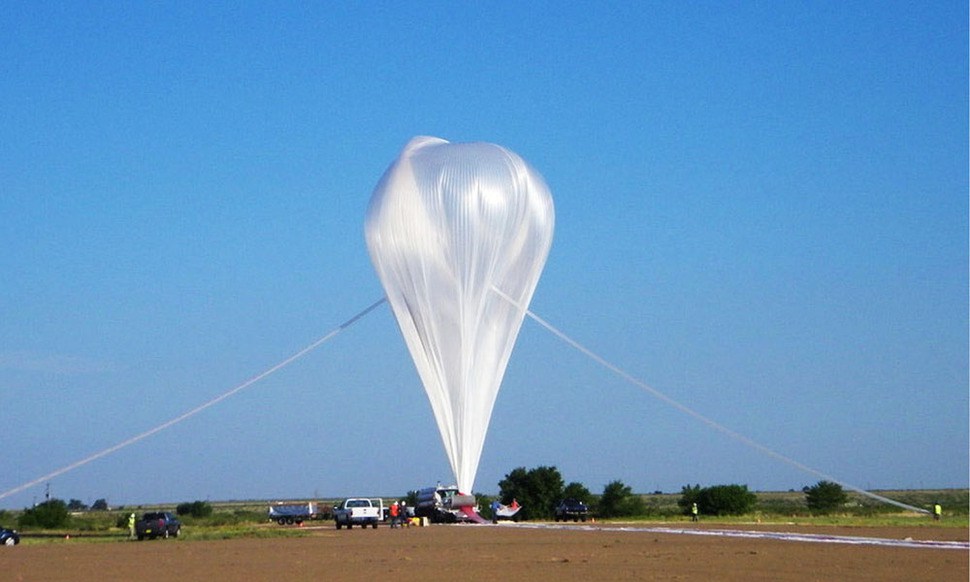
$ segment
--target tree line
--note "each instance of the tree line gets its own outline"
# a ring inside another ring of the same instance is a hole
[[[96,501],[90,508],[73,499],[68,502],[56,498],[52,498],[29,508],[25,508],[17,518],[17,526],[21,529],[60,529],[72,526],[72,513],[87,511],[109,511],[108,503],[103,500]],[[190,516],[196,518],[205,518],[211,516],[213,512],[213,506],[207,501],[195,501],[178,504],[176,508],[176,513],[181,516]],[[112,518],[116,527],[124,529],[128,527],[128,512],[125,511]],[[4,517],[6,512],[0,510],[0,517]]]
[[[605,519],[658,515],[655,507],[647,507],[643,495],[633,492],[631,487],[618,480],[609,482],[600,493],[594,494],[583,484],[575,481],[567,483],[556,466],[540,466],[530,469],[520,467],[512,470],[498,483],[499,493],[495,496],[477,493],[476,497],[483,516],[491,519],[491,501],[496,500],[508,505],[515,499],[522,507],[520,516],[524,519],[538,520],[553,519],[557,503],[564,498],[573,498],[588,504],[592,516]],[[730,516],[751,513],[759,498],[744,485],[733,484],[702,487],[697,484],[682,486],[675,511],[689,516],[695,503],[701,516]],[[75,498],[67,502],[55,498],[25,509],[16,517],[17,525],[22,529],[54,529],[70,527],[72,514],[88,510],[87,506]],[[845,510],[849,496],[839,484],[824,480],[802,489],[805,506],[811,514],[820,515]],[[208,501],[180,503],[175,510],[180,516],[209,520],[214,508]],[[90,510],[104,512],[110,511],[106,500],[100,498],[91,505]],[[128,511],[108,517],[113,521],[117,517],[117,527],[126,528]],[[410,492],[407,497],[412,505],[416,500],[416,492]],[[7,511],[0,511],[0,523],[6,519]]]
[[[648,511],[642,496],[632,491],[631,487],[618,480],[608,483],[599,495],[595,495],[580,482],[565,482],[559,470],[553,466],[541,466],[531,469],[519,467],[507,474],[500,482],[498,500],[505,505],[514,499],[522,506],[523,519],[548,519],[553,517],[556,504],[564,498],[574,498],[586,503],[594,515],[601,518],[635,517],[647,515]],[[720,516],[741,515],[752,512],[758,497],[744,485],[734,484],[703,487],[697,484],[683,486],[677,504],[682,514],[690,515],[695,502],[701,515]],[[826,514],[843,507],[849,498],[841,485],[827,481],[820,481],[814,485],[803,487],[807,507],[813,514]],[[476,494],[486,517],[491,517],[489,507],[492,496]]]

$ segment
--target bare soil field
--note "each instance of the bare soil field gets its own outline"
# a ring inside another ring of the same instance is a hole
[[[0,580],[25,581],[204,580],[371,580],[383,578],[400,581],[475,580],[761,580],[788,581],[821,580],[921,580],[965,582],[970,576],[970,556],[965,550],[889,547],[714,537],[634,531],[575,529],[530,529],[522,527],[458,525],[400,529],[334,530],[332,526],[306,528],[305,537],[193,541],[189,530],[182,538],[141,542],[62,540],[0,549]],[[967,541],[968,529],[919,527],[907,528],[768,527],[708,526],[723,529],[770,530],[897,539]]]

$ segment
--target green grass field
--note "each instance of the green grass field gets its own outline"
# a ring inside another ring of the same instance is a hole
[[[828,516],[813,516],[807,506],[804,493],[800,491],[781,492],[756,492],[757,502],[751,515],[729,518],[722,517],[718,520],[739,519],[749,521],[753,518],[768,519],[809,518],[813,520],[856,519],[867,519],[875,523],[880,519],[918,519],[926,516],[914,512],[910,512],[893,505],[887,504],[855,492],[848,491],[848,501],[842,509]],[[932,490],[884,490],[871,492],[881,496],[929,511],[935,502],[941,503],[944,509],[944,516],[966,525],[970,503],[970,489],[936,489]],[[647,509],[646,518],[677,517],[681,512],[677,504],[681,494],[641,494]]]
[[[944,518],[937,523],[929,515],[909,511],[851,492],[847,503],[839,511],[826,515],[811,515],[802,492],[756,492],[757,502],[753,511],[746,515],[725,517],[701,516],[702,521],[709,524],[739,525],[756,523],[775,524],[854,526],[904,526],[968,528],[968,507],[970,503],[970,489],[947,489],[943,490],[920,490],[876,491],[877,494],[914,506],[928,509],[937,501],[944,506]],[[214,513],[201,519],[182,515],[183,535],[189,539],[217,539],[283,537],[297,537],[307,535],[312,531],[305,527],[279,526],[269,521],[267,515],[268,506],[278,500],[211,501]],[[91,542],[119,541],[127,538],[126,516],[132,512],[137,514],[153,510],[174,510],[176,503],[120,507],[107,511],[86,511],[72,513],[68,527],[54,531],[28,528],[21,531],[23,543],[51,543],[69,536]],[[686,522],[690,518],[682,514],[677,504],[680,493],[641,494],[646,511],[643,515],[615,521],[668,524]],[[0,525],[15,528],[20,511],[0,510]],[[321,506],[333,504],[339,499],[314,499]],[[305,525],[330,525],[330,521],[312,521]],[[288,502],[298,502],[307,500],[284,500]]]

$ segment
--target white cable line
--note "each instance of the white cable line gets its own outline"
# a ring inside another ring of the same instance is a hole
[[[916,507],[867,491],[857,486],[847,483],[788,457],[724,426],[679,402],[632,376],[572,339],[533,312],[526,310],[526,314],[542,326],[566,343],[629,382],[639,387],[658,399],[700,421],[712,428],[754,449],[806,472],[843,486],[871,498],[909,510],[929,514],[928,510]]]
[[[580,344],[530,310],[524,310],[528,316],[566,343],[624,379],[646,391],[653,396],[688,415],[750,447],[808,473],[818,476],[869,497],[892,505],[922,513],[929,513],[929,511],[878,495],[843,481],[796,461],[728,428],[682,404],[629,374]],[[326,342],[385,302],[386,296],[378,300],[327,334],[281,362],[215,398],[162,424],[85,458],[9,490],[0,494],[0,499],[4,498],[80,467],[135,443],[193,416],[233,395],[295,361]],[[519,306],[514,300],[494,286],[494,291],[512,304]]]
[[[627,381],[639,387],[658,399],[720,432],[754,449],[806,472],[843,486],[871,498],[909,510],[929,514],[928,510],[912,506],[865,490],[856,486],[837,479],[825,473],[805,465],[724,426],[679,402],[631,375],[569,337],[564,333],[528,309],[524,309],[525,314],[572,347]],[[516,301],[493,285],[492,290],[518,308],[523,309]]]
[[[0,494],[0,499],[4,498],[80,467],[144,439],[189,418],[235,394],[253,384],[263,379],[300,358],[329,340],[385,302],[387,298],[383,297],[319,339],[277,364],[226,392],[197,407],[153,428],[57,470],[37,478]]]

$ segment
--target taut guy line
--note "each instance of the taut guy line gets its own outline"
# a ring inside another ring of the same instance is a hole
[[[808,473],[838,484],[870,498],[905,509],[928,514],[927,510],[909,505],[865,490],[794,460],[727,427],[690,408],[631,375],[579,343],[551,324],[528,309],[523,312],[541,326],[564,342],[628,382],[642,389],[656,398],[720,432],[760,452]],[[4,498],[90,463],[155,434],[197,414],[263,379],[309,353],[361,319],[386,301],[386,297],[382,297],[322,337],[277,364],[222,394],[164,423],[80,460],[4,492],[0,493],[0,499]],[[518,305],[515,301],[499,289],[492,287],[495,292],[511,303]]]
[[[222,394],[168,421],[119,443],[45,475],[1,493],[0,499],[4,498],[90,463],[144,439],[185,420],[224,400],[292,363],[331,339],[385,302],[387,298],[383,297],[328,333],[277,364]]]
[[[876,500],[912,511],[929,514],[927,510],[909,505],[865,490],[860,487],[845,482],[790,458],[723,425],[692,409],[633,376],[582,345],[548,322],[523,306],[497,287],[491,286],[494,292],[508,302],[520,309],[541,326],[567,344],[630,383],[640,388],[656,398],[716,430],[762,453],[808,473],[839,484],[844,487]]]
[[[865,490],[860,487],[847,483],[788,457],[729,428],[688,407],[636,378],[580,344],[531,311],[525,310],[526,314],[540,325],[569,345],[630,383],[642,389],[656,398],[718,431],[760,452],[808,473],[839,484],[844,487],[876,500],[909,510],[922,513],[930,513],[925,509],[915,507]],[[493,287],[495,291],[510,301],[513,300]]]

